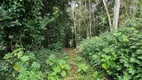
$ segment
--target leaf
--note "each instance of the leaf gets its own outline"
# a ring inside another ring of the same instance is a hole
[[[61,74],[62,77],[65,77],[66,76],[66,72],[64,71],[62,71]]]
[[[52,61],[48,60],[46,60],[46,64],[50,65],[51,67],[54,63]]]
[[[131,68],[127,69],[129,70],[129,73],[134,74],[135,74],[135,69]]]
[[[102,68],[107,69],[108,67],[106,63],[103,63],[102,66]]]
[[[5,55],[3,59],[7,59],[12,58],[12,54],[10,53],[9,53]]]
[[[142,60],[142,56],[138,56],[137,58]]]
[[[17,55],[18,59],[20,59],[22,57],[23,53],[21,50]]]
[[[60,64],[60,66],[63,70],[65,68],[66,64]]]
[[[130,46],[131,49],[133,49],[137,48],[137,46]]]
[[[66,64],[65,67],[68,71],[69,70],[71,69],[69,65]]]
[[[37,62],[33,62],[31,67],[34,69],[38,70],[39,68],[40,70],[40,64]]]
[[[48,79],[51,80],[55,80],[57,79],[53,76],[49,76]]]
[[[9,39],[13,39],[13,35],[9,35]]]
[[[81,72],[81,71],[80,67],[78,70],[77,68],[77,72]]]
[[[18,63],[15,63],[13,67],[15,71],[18,71],[19,70],[19,66]]]
[[[58,73],[61,72],[61,68],[58,66],[52,66],[53,71]]]
[[[109,48],[106,48],[102,50],[106,53],[109,53],[110,49],[109,51]]]
[[[65,61],[61,59],[59,59],[58,62],[60,64],[65,64]]]
[[[130,62],[135,62],[136,60],[136,59],[132,57],[131,59],[130,57]]]
[[[57,72],[53,72],[51,73],[49,74],[53,76],[57,75]]]
[[[135,52],[138,54],[142,54],[142,49],[141,51],[140,49]]]
[[[56,56],[53,54],[50,55],[48,60],[54,61],[55,59],[56,61]]]
[[[30,52],[28,56],[31,58],[29,59],[36,59],[35,55],[33,54],[35,53]]]
[[[29,56],[23,56],[21,59],[21,61],[25,62],[29,60]]]
[[[89,67],[85,64],[82,64],[81,66],[83,71],[86,72],[86,71],[88,68]]]
[[[127,36],[123,36],[123,41],[125,42],[129,42],[128,37]]]

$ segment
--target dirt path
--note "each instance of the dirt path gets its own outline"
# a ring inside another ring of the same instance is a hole
[[[105,79],[98,79],[97,75],[98,76],[101,76],[92,69],[94,68],[91,68],[87,62],[86,61],[86,60],[81,57],[78,51],[78,50],[73,49],[69,48],[65,48],[64,51],[68,54],[69,58],[67,62],[69,62],[67,63],[71,66],[71,70],[69,71],[69,75],[62,80],[107,80]],[[84,70],[86,71],[83,71]]]
[[[69,63],[71,67],[70,73],[69,71],[69,76],[64,79],[65,80],[82,80],[80,79],[75,77],[77,74],[78,76],[77,69],[77,64],[75,59],[77,59],[75,58],[79,56],[78,55],[74,49],[69,48],[65,48],[64,50],[69,56],[68,64]]]

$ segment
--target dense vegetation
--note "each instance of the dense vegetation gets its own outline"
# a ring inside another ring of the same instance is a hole
[[[22,49],[23,48],[20,48],[15,50],[11,53],[9,53],[4,56],[4,60],[7,62],[4,62],[0,68],[0,78],[3,80],[17,80],[15,79],[22,80],[43,80],[45,79],[58,80],[67,75],[68,71],[70,70],[70,66],[67,64],[66,63],[67,59],[68,59],[67,55],[63,54],[63,52],[61,52],[59,53],[44,49],[39,51],[40,52],[28,52],[24,53]],[[59,56],[58,58],[54,55],[60,56],[58,55],[62,54],[61,58],[59,60]]]
[[[44,21],[47,20],[45,16],[42,17],[41,14],[40,10],[42,9],[42,5],[43,5],[41,0],[26,0],[28,1],[22,0],[12,0],[14,1],[7,0],[3,0],[1,3],[0,9],[1,15],[1,21],[0,19],[1,25],[0,34],[1,39],[1,43],[2,47],[1,49],[6,49],[6,51],[10,51],[10,52],[17,48],[18,46],[21,47],[28,49],[33,48],[38,48],[41,43],[41,39],[42,41],[44,37],[45,36],[41,35],[46,23],[48,23]]]
[[[122,80],[141,80],[142,78],[142,20],[142,0],[0,0],[0,80],[71,80]]]
[[[142,59],[141,55],[142,57],[142,33],[134,28],[123,28],[113,33],[106,33],[102,34],[98,37],[94,37],[89,40],[84,40],[80,46],[80,50],[85,58],[88,60],[93,67],[97,68],[97,70],[101,70],[107,73],[106,76],[108,76],[112,78],[114,80],[140,80],[142,79],[141,74],[142,74],[141,69],[142,65],[141,63]]]

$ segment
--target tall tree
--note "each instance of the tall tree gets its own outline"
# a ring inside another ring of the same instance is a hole
[[[116,31],[118,27],[119,14],[120,10],[120,0],[115,0],[114,13],[113,25],[113,29]]]

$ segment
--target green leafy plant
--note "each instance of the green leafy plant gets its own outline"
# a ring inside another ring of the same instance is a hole
[[[79,65],[78,63],[78,68],[77,72],[78,72],[82,74],[87,72],[89,66],[84,63],[80,63]]]
[[[43,30],[44,30],[47,23],[48,18],[43,15],[41,17],[41,13],[42,7],[43,5],[41,0],[11,0],[2,0],[2,2],[0,2],[0,18],[1,16],[0,23],[0,44],[7,49],[3,49],[9,52],[11,52],[18,47],[17,45],[21,45],[19,46],[27,49],[39,48],[40,44],[41,46],[41,41],[45,40],[44,39],[44,35],[42,35]]]
[[[141,76],[142,74],[141,70],[142,64],[141,65],[142,57],[141,59],[142,53],[142,49],[141,45],[142,41],[142,35],[140,31],[134,28],[122,28],[117,31],[118,32],[109,33],[105,33],[99,36],[100,37],[91,38],[93,39],[83,41],[83,42],[80,46],[80,51],[81,51],[83,56],[89,61],[91,65],[98,69],[98,70],[106,72],[106,74],[108,78],[112,78],[115,80],[141,80],[142,78]]]
[[[97,69],[93,68],[88,64],[87,64],[86,60],[82,57],[78,57],[80,56],[76,57],[77,67],[77,75],[75,75],[76,79],[89,80],[103,80],[104,78],[103,79],[104,74],[101,74],[104,72],[98,72]]]
[[[66,63],[66,59],[59,59],[53,54],[51,55],[50,56],[48,60],[47,61],[48,66],[49,64],[50,71],[48,73],[48,79],[51,80],[59,80],[64,77],[67,76],[69,69],[70,71],[70,66]]]
[[[84,61],[82,57],[78,57],[76,58],[77,64],[77,68],[78,66],[77,72],[83,74],[85,74],[87,71],[89,67],[89,65],[87,65],[85,61]]]
[[[43,76],[44,77],[41,71],[40,70],[40,66],[41,66],[37,61],[36,63],[36,58],[34,54],[31,52],[24,53],[22,48],[19,48],[15,50],[11,53],[9,53],[4,56],[4,60],[6,60],[6,63],[7,61],[9,67],[11,70],[13,74],[13,77],[18,80],[33,80],[31,79],[38,80],[43,80]]]

